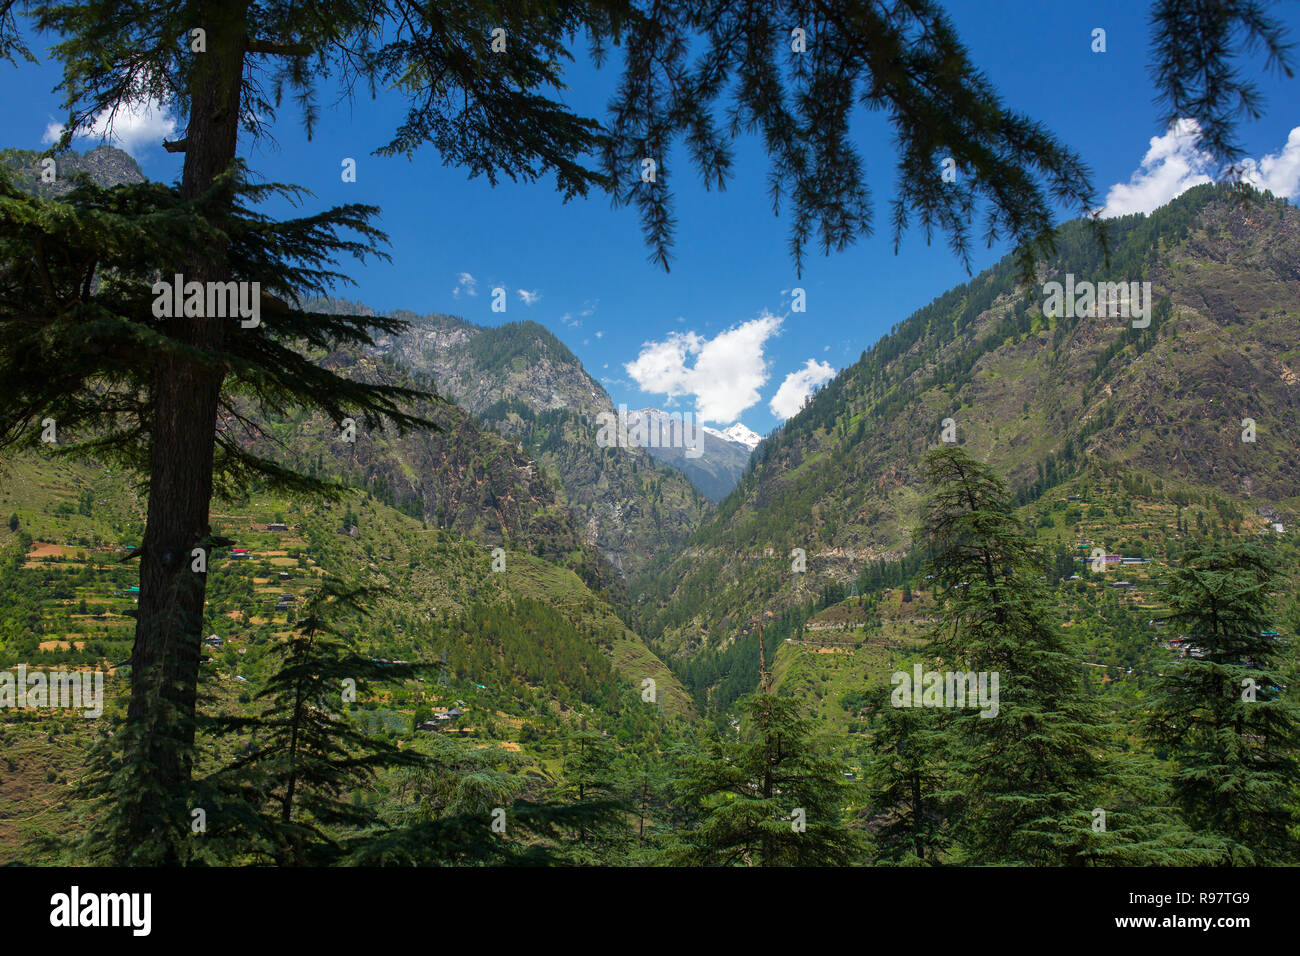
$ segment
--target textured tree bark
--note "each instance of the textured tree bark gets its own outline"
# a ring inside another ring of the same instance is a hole
[[[190,357],[172,355],[156,359],[152,407],[149,503],[141,557],[139,598],[128,720],[140,733],[134,740],[158,790],[138,806],[127,828],[137,846],[143,841],[159,842],[160,862],[176,862],[174,850],[159,828],[177,817],[190,779],[206,578],[192,569],[191,551],[209,536],[216,421],[223,372]],[[195,2],[193,25],[206,31],[206,52],[192,52],[196,65],[190,80],[190,108],[181,191],[187,201],[202,196],[235,159],[246,42],[247,1],[233,3]],[[170,319],[173,337],[202,350],[218,346],[229,331],[221,318],[180,316]],[[197,248],[181,269],[187,282],[229,280],[224,247]]]

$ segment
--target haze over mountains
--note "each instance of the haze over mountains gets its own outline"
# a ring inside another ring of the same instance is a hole
[[[654,459],[677,468],[688,476],[697,489],[714,503],[718,502],[735,487],[748,464],[752,451],[762,440],[739,422],[722,431],[685,420],[681,414],[651,408],[631,411],[627,414],[629,437],[633,444],[641,444]],[[643,438],[637,438],[637,431],[645,433]]]

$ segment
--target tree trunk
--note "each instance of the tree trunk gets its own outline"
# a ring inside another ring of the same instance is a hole
[[[152,404],[150,477],[148,511],[141,556],[140,589],[128,721],[139,731],[136,754],[159,789],[133,811],[129,825],[133,846],[155,846],[161,863],[177,862],[176,848],[167,835],[177,823],[184,833],[183,805],[191,773],[195,710],[205,595],[205,575],[192,571],[192,550],[208,538],[217,409],[223,373],[185,356],[161,356],[155,362]],[[247,0],[236,3],[195,3],[192,23],[206,32],[206,52],[191,52],[196,61],[189,88],[190,107],[181,195],[188,201],[203,195],[235,159],[246,39]],[[227,331],[224,318],[178,316],[168,319],[173,337],[200,350],[218,347]],[[225,248],[207,246],[176,267],[187,283],[229,280]]]

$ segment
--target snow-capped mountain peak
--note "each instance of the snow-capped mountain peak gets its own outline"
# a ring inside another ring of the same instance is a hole
[[[738,421],[724,430],[718,430],[704,425],[703,431],[728,441],[741,444],[752,450],[761,442],[762,438],[757,434]]]

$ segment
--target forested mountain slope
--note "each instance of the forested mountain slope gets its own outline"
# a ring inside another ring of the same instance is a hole
[[[882,580],[883,568],[908,556],[922,492],[918,469],[925,451],[942,443],[947,418],[957,441],[1013,482],[1022,503],[1042,509],[1068,505],[1062,483],[1079,499],[1099,477],[1149,491],[1173,511],[1194,504],[1221,526],[1253,531],[1274,514],[1285,524],[1300,506],[1300,211],[1281,200],[1204,185],[1151,214],[1111,221],[1113,249],[1108,267],[1093,237],[1081,222],[1062,229],[1056,258],[1039,266],[1040,281],[1150,281],[1151,325],[1138,330],[1125,317],[1046,317],[1042,285],[1020,286],[1010,258],[945,294],[898,325],[761,445],[745,478],[678,556],[666,558],[632,584],[646,632],[664,651],[686,661],[702,650],[725,648],[761,609],[777,613],[818,600],[827,590]],[[804,550],[807,572],[794,574],[792,549]],[[1255,422],[1254,442],[1242,440],[1245,418]]]

